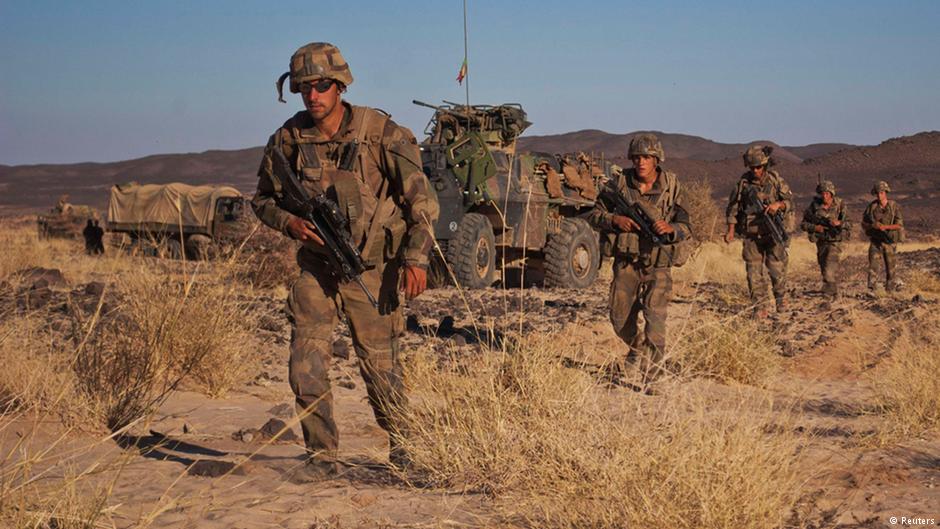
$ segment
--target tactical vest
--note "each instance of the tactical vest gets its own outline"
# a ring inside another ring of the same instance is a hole
[[[822,217],[832,220],[839,220],[843,222],[841,230],[829,230],[819,233],[815,231],[815,226],[816,222],[813,223],[813,228],[807,231],[810,242],[840,242],[848,239],[848,222],[843,218],[843,203],[840,198],[834,197],[831,206],[827,209],[823,209],[821,200],[815,198],[810,206],[810,220]]]
[[[672,244],[655,247],[650,240],[635,232],[621,232],[615,234],[611,233],[613,254],[632,262],[639,262],[645,266],[652,266],[659,268],[683,266],[693,251],[690,237]],[[629,185],[628,181],[632,172],[625,173],[618,183],[618,191],[633,202],[640,202],[649,210],[656,212],[657,216],[653,221],[664,219],[668,220],[672,217],[679,193],[679,187],[676,175],[670,171],[662,170],[660,174],[661,193],[655,203],[650,202],[643,194]]]
[[[391,182],[381,171],[384,161],[380,160],[384,130],[389,120],[389,115],[364,107],[352,106],[352,118],[349,125],[356,133],[353,141],[321,141],[318,136],[303,135],[301,128],[288,128],[289,137],[283,140],[295,147],[294,168],[306,190],[312,195],[324,193],[336,202],[346,217],[353,242],[358,245],[364,262],[372,266],[396,257],[401,246],[407,227],[390,186]],[[316,147],[326,143],[330,152],[329,159],[321,159]],[[316,254],[324,251],[321,246],[311,244],[304,247]],[[366,172],[378,171],[379,180],[370,182]]]
[[[737,185],[736,192],[738,208],[736,218],[735,230],[738,235],[751,237],[768,236],[770,232],[757,221],[757,216],[753,214],[747,214],[744,199],[745,192],[747,187],[759,185],[750,182],[749,172],[743,174]],[[781,193],[782,181],[777,172],[768,169],[763,182],[759,186],[757,194],[762,201],[771,202],[777,201]],[[785,231],[789,232],[793,230],[795,223],[795,214],[789,205],[783,214],[783,222]]]
[[[894,200],[889,200],[885,208],[882,209],[878,200],[874,200],[869,205],[865,213],[866,219],[866,223],[871,223],[878,222],[879,224],[888,225],[897,223],[898,217],[898,205]],[[866,235],[874,242],[893,244],[900,242],[904,242],[906,235],[903,225],[899,230],[882,231],[871,228],[866,229]]]

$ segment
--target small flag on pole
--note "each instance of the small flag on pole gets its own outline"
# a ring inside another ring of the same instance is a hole
[[[466,57],[461,66],[456,79],[456,80],[460,86],[467,74],[467,69],[468,69]]]

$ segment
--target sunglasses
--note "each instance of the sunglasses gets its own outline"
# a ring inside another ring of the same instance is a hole
[[[299,85],[299,92],[305,94],[309,94],[311,90],[314,90],[318,93],[325,93],[332,87],[335,81],[331,79],[321,79],[314,82],[304,82]]]

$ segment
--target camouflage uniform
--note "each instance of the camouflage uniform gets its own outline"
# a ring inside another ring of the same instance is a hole
[[[684,259],[677,254],[685,249],[681,242],[689,242],[692,235],[689,216],[682,206],[680,183],[675,175],[657,166],[658,176],[649,192],[640,193],[635,169],[629,169],[616,177],[616,189],[630,202],[641,202],[647,210],[655,212],[673,226],[675,233],[664,236],[667,244],[656,248],[650,239],[635,232],[618,232],[612,244],[614,259],[610,298],[610,319],[616,333],[630,348],[631,355],[636,354],[642,357],[641,371],[645,374],[651,369],[657,372],[665,351],[666,339],[667,308],[672,296],[671,267]],[[603,201],[598,201],[588,219],[595,228],[605,233],[614,233],[618,230],[612,222],[614,215]],[[645,327],[642,335],[639,328],[639,315],[642,310]],[[662,161],[661,144],[658,158]]]
[[[743,202],[751,187],[756,187],[758,197],[765,201],[772,202],[781,201],[785,202],[785,215],[792,211],[792,192],[782,177],[768,167],[762,179],[756,180],[752,171],[744,173],[731,193],[726,211],[726,222],[734,227],[735,233],[742,238],[743,246],[742,256],[745,262],[750,298],[756,304],[763,303],[767,287],[762,270],[766,267],[772,286],[773,293],[778,309],[785,303],[786,290],[786,275],[789,251],[787,245],[776,243],[769,231],[755,216],[745,213],[746,206]]]
[[[815,242],[817,247],[817,260],[821,271],[823,282],[823,293],[838,297],[839,277],[839,268],[842,252],[842,242],[848,238],[847,234],[850,228],[844,203],[841,198],[833,197],[832,202],[827,208],[820,197],[816,197],[811,203],[804,213],[801,229],[807,232],[811,242]],[[817,188],[817,192],[827,191],[834,195],[835,189],[829,182],[825,182]],[[841,223],[840,228],[833,228],[826,225],[824,219],[835,220]],[[825,229],[821,232],[817,232],[817,225]]]
[[[897,288],[899,284],[895,266],[896,262],[897,244],[902,238],[902,230],[895,230],[883,231],[874,229],[874,224],[888,225],[897,224],[903,227],[903,221],[899,204],[893,200],[888,200],[886,206],[882,208],[877,198],[868,205],[863,215],[862,226],[870,241],[868,256],[868,288],[877,289],[884,287],[883,276],[889,289]],[[872,191],[876,194],[879,187],[877,184]],[[878,182],[884,185],[884,190],[889,191],[886,183]]]
[[[403,391],[398,338],[403,329],[402,312],[397,293],[401,264],[426,268],[439,208],[436,197],[422,170],[420,154],[413,134],[379,111],[342,102],[345,118],[334,137],[324,137],[306,111],[298,112],[271,136],[260,167],[258,188],[251,205],[263,223],[289,236],[287,225],[292,215],[278,207],[280,184],[272,173],[272,149],[279,145],[312,196],[324,192],[338,203],[348,219],[353,240],[358,244],[368,268],[361,279],[378,300],[379,308],[375,309],[357,284],[340,281],[328,263],[323,247],[310,243],[300,248],[297,259],[301,272],[291,288],[287,304],[292,327],[289,377],[309,454],[331,460],[338,446],[338,433],[332,412],[332,396],[328,373],[332,350],[330,338],[341,312],[345,316],[373,411],[379,425],[389,433],[393,455],[397,436],[403,433],[396,427],[395,410],[407,404]],[[347,145],[359,141],[359,153],[351,171],[336,168]]]

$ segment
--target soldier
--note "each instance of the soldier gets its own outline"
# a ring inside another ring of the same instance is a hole
[[[893,290],[900,288],[901,284],[896,275],[895,266],[895,259],[897,248],[897,243],[903,240],[903,220],[901,214],[900,207],[896,201],[888,199],[887,193],[891,191],[887,181],[878,181],[872,189],[871,194],[878,197],[869,204],[863,215],[862,226],[870,241],[868,256],[869,265],[868,270],[868,287],[877,295],[883,295],[885,291],[882,279],[882,262],[885,270],[885,279],[887,283],[887,288]]]
[[[104,243],[103,245],[104,229],[99,224],[99,220],[95,218],[93,222],[92,243],[92,253],[96,255],[100,255],[104,253]]]
[[[632,168],[617,176],[608,184],[629,203],[636,203],[649,213],[652,231],[663,240],[663,245],[654,245],[650,236],[643,233],[638,223],[602,200],[590,215],[589,220],[600,231],[617,233],[613,245],[614,262],[610,298],[610,318],[616,333],[630,348],[629,358],[637,354],[641,358],[640,371],[645,385],[660,376],[666,343],[667,307],[672,295],[671,267],[679,264],[680,242],[691,240],[690,217],[681,205],[680,184],[675,174],[660,167],[665,158],[663,148],[657,137],[652,134],[641,134],[634,137],[629,144],[628,155],[633,164]],[[641,311],[645,322],[644,333],[640,333],[638,317]]]
[[[95,244],[94,240],[95,234],[95,227],[92,219],[88,219],[82,233],[85,245],[85,249],[87,254],[91,255],[94,251]]]
[[[71,213],[73,209],[72,205],[69,201],[69,194],[62,194],[59,198],[52,212],[61,215],[67,215]]]
[[[808,233],[810,241],[817,244],[817,258],[823,281],[823,293],[834,298],[838,298],[839,266],[842,250],[842,242],[848,238],[848,232],[850,228],[843,200],[835,196],[836,192],[834,184],[829,181],[822,181],[817,186],[816,191],[817,195],[805,211],[801,228]]]
[[[419,150],[412,132],[392,121],[383,111],[349,104],[341,98],[353,80],[350,69],[337,48],[329,43],[308,43],[291,56],[290,69],[277,82],[279,97],[285,80],[289,75],[291,92],[300,94],[306,110],[297,113],[270,137],[260,167],[257,191],[251,207],[264,224],[303,243],[297,258],[301,271],[291,288],[287,306],[292,327],[289,375],[309,457],[305,466],[291,477],[295,481],[306,482],[334,475],[337,470],[338,431],[333,416],[331,391],[328,373],[332,349],[330,338],[341,310],[346,317],[371,406],[379,425],[389,434],[390,462],[400,467],[408,462],[399,442],[403,433],[395,414],[407,403],[403,391],[398,338],[404,327],[397,289],[401,284],[407,299],[415,298],[425,290],[429,251],[433,241],[433,226],[439,211],[436,196],[423,172]],[[281,185],[272,171],[272,155],[280,147],[311,195],[325,193],[339,204],[349,223],[351,234],[369,268],[362,276],[363,283],[377,296],[379,307],[375,308],[356,284],[339,280],[326,257],[323,244],[313,224],[278,207]],[[358,142],[358,155],[349,167],[340,168],[337,163],[353,142]]]
[[[788,244],[775,241],[767,221],[767,216],[792,215],[792,192],[781,176],[769,167],[773,165],[772,146],[753,145],[744,153],[743,159],[748,171],[744,173],[731,193],[726,213],[727,231],[724,240],[728,243],[732,242],[736,234],[742,237],[743,252],[751,301],[755,304],[755,311],[759,317],[766,317],[766,285],[763,274],[765,266],[770,277],[777,311],[782,312],[787,308],[786,291],[786,272],[788,260]],[[756,197],[760,204],[748,204]],[[784,232],[787,223],[783,222]]]

